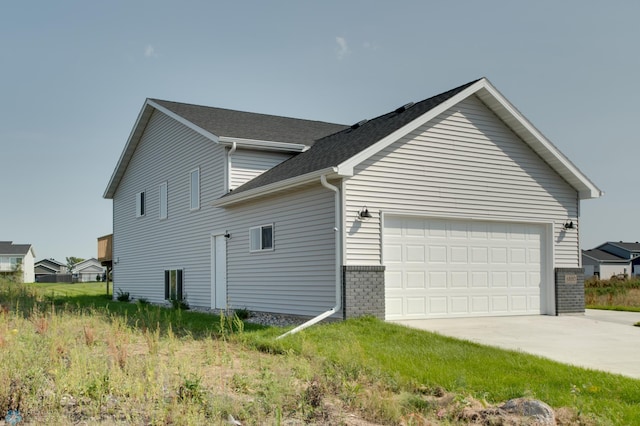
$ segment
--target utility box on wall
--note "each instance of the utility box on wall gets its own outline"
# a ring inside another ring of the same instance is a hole
[[[555,268],[556,315],[568,314],[579,314],[585,312],[584,274],[584,268]]]

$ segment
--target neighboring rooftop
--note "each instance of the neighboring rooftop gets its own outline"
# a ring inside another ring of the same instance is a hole
[[[621,248],[630,252],[640,252],[640,243],[638,242],[625,242],[621,241],[617,242],[609,241],[608,242],[598,247],[601,247],[607,244],[617,247]]]
[[[0,241],[0,255],[26,255],[32,246],[29,244],[15,244],[11,241]]]
[[[613,262],[628,263],[629,259],[624,258],[602,250],[595,248],[597,249],[583,250],[583,254],[596,260],[603,262]]]

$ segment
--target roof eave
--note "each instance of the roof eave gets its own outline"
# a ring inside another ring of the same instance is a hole
[[[334,167],[314,171],[309,173],[255,188],[240,192],[236,194],[232,193],[228,194],[212,202],[211,205],[215,207],[227,207],[239,203],[251,200],[255,198],[290,189],[312,182],[318,179],[323,175],[327,177],[347,177],[348,175],[344,174],[340,174],[338,168]]]

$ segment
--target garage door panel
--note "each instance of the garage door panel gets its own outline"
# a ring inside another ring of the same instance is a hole
[[[491,315],[536,314],[541,312],[541,293],[544,270],[542,259],[544,228],[539,225],[453,220],[411,218],[397,219],[392,216],[385,220],[384,238],[385,280],[388,319]],[[392,231],[387,233],[387,226],[390,222]]]

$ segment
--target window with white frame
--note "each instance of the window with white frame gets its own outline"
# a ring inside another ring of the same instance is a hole
[[[274,228],[273,224],[258,226],[250,228],[250,251],[253,252],[270,250],[274,250]]]
[[[168,216],[168,187],[167,182],[164,182],[159,185],[159,219],[166,219]]]
[[[183,300],[183,279],[184,271],[181,269],[173,269],[169,270],[165,270],[164,273],[165,300]]]
[[[145,216],[146,202],[145,192],[143,191],[136,194],[136,217],[140,217]]]
[[[200,208],[200,169],[198,168],[190,172],[190,210],[196,210]]]

